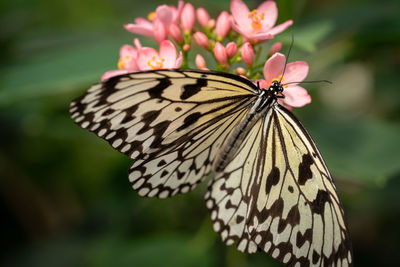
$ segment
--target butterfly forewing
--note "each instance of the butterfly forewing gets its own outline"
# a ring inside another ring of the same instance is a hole
[[[212,72],[194,71],[175,71],[161,70],[130,74],[114,77],[102,83],[94,85],[86,94],[71,103],[70,111],[75,122],[106,140],[115,148],[136,160],[131,168],[129,176],[134,188],[140,195],[149,196],[167,197],[180,192],[186,192],[193,188],[210,170],[210,165],[219,148],[235,125],[245,116],[255,96],[256,90],[252,83],[239,77],[239,81],[232,75],[218,75]]]

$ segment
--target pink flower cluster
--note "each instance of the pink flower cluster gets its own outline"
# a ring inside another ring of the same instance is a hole
[[[199,69],[208,70],[209,58],[215,58],[216,70],[235,73],[251,80],[256,80],[262,88],[268,88],[272,81],[278,79],[285,85],[284,96],[284,103],[290,107],[301,107],[311,102],[311,98],[305,89],[297,85],[304,80],[308,73],[308,64],[304,62],[295,62],[287,64],[284,74],[285,56],[279,53],[282,47],[282,43],[278,42],[271,45],[267,57],[261,58],[261,49],[265,48],[265,43],[292,25],[294,21],[290,20],[275,26],[278,16],[278,10],[275,2],[271,0],[261,3],[258,8],[250,11],[242,0],[231,0],[230,11],[222,11],[216,19],[211,18],[208,12],[202,7],[195,9],[193,5],[179,0],[177,7],[165,5],[158,6],[155,11],[148,14],[147,18],[137,18],[134,23],[124,25],[125,29],[133,33],[152,37],[159,44],[159,51],[149,47],[143,47],[138,39],[134,39],[134,46],[128,45],[123,45],[120,50],[120,58],[118,62],[118,70],[107,71],[101,78],[106,79],[114,76],[132,72],[160,69],[189,68],[190,64],[188,54],[196,44],[204,50],[207,55],[196,54],[194,65]],[[259,79],[262,74],[265,79]]]

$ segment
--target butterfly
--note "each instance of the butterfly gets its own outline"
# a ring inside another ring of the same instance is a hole
[[[240,251],[250,253],[264,251],[274,258],[288,266],[353,266],[352,251],[341,203],[331,176],[314,142],[304,127],[292,113],[277,102],[282,97],[283,85],[280,81],[274,81],[269,88],[260,88],[247,79],[231,74],[212,71],[177,70],[157,70],[132,73],[114,77],[94,85],[83,95],[70,104],[70,114],[77,124],[109,142],[116,149],[134,160],[129,172],[129,181],[140,196],[166,198],[179,193],[186,193],[193,189],[210,173],[214,172],[205,197],[207,207],[210,211],[214,230],[220,234],[224,243],[228,245],[235,243]]]

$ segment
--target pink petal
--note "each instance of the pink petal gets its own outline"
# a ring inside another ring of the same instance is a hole
[[[259,86],[259,88],[264,89],[268,89],[270,85],[271,84],[267,83],[264,79],[261,79],[257,80],[253,83],[257,86]]]
[[[147,27],[134,24],[125,24],[124,27],[127,30],[133,33],[139,34],[147,36],[153,36],[153,28],[150,29]]]
[[[145,27],[150,28],[152,28],[152,23],[145,19],[141,17],[139,17],[135,19],[135,24]]]
[[[260,41],[265,41],[273,38],[274,36],[268,32],[269,33],[262,33],[254,34],[249,37],[250,39],[255,40],[253,39]]]
[[[177,57],[174,68],[178,68],[182,65],[183,59],[183,55],[181,50],[179,53],[178,59]]]
[[[151,69],[152,68],[148,65],[148,61],[152,59],[153,56],[158,57],[158,55],[157,51],[153,48],[148,47],[144,47],[138,50],[137,59],[136,61],[139,69],[142,71]]]
[[[290,87],[284,89],[283,93],[285,97],[283,101],[287,104],[293,107],[301,107],[307,104],[311,103],[311,97],[308,93],[307,90],[302,87],[298,86],[288,86]]]
[[[271,28],[275,25],[278,15],[278,10],[275,2],[273,1],[265,1],[257,8],[258,12],[259,13],[257,14],[264,13],[264,19],[262,20],[262,24],[263,26],[261,31],[269,30]]]
[[[101,79],[102,81],[110,78],[116,76],[128,73],[128,70],[110,70],[112,71],[108,71],[101,76]]]
[[[165,24],[161,21],[162,20],[157,18],[153,21],[154,29],[154,37],[158,43],[160,43],[168,38],[168,29]]]
[[[135,57],[136,57],[137,52],[136,49],[129,45],[123,45],[122,47],[121,45],[120,52],[120,57],[122,57],[122,58],[126,56]]]
[[[172,23],[173,19],[173,14],[171,8],[167,5],[162,5],[158,7],[157,6],[156,13],[156,17],[162,21],[166,26],[168,26]]]
[[[160,47],[160,54],[159,52],[160,57],[165,59],[164,63],[163,64],[163,68],[175,68],[176,57],[177,57],[176,49],[172,42],[168,40],[165,40],[161,42]]]
[[[240,0],[232,0],[230,5],[230,9],[233,17],[233,19],[240,28],[247,32],[251,32],[252,30],[251,25],[251,21],[248,17],[249,11],[248,7]]]
[[[181,16],[182,11],[184,6],[184,2],[181,0],[178,2],[178,6],[177,10],[175,9],[173,9],[173,22],[174,24],[178,24],[179,20]]]
[[[139,69],[137,65],[136,58],[132,58],[134,57],[130,58],[126,63],[126,66],[124,66],[124,70],[125,69],[129,71],[139,71]]]
[[[231,21],[231,25],[234,31],[235,31],[240,34],[241,34],[246,37],[247,33],[251,31],[245,31],[245,28],[238,25],[232,20]]]
[[[298,61],[296,62],[288,63],[286,67],[285,73],[284,76],[283,84],[295,82],[300,82],[304,80],[308,74],[309,69],[309,65],[306,62],[302,61]]]
[[[289,20],[285,22],[276,26],[277,27],[274,27],[267,32],[270,34],[275,35],[282,32],[283,31],[293,24],[293,21],[291,20]]]
[[[282,75],[285,63],[285,56],[280,53],[276,53],[268,59],[264,66],[264,78],[269,85],[270,85],[273,79],[279,79],[279,75]]]
[[[136,37],[133,41],[134,45],[135,45],[136,49],[138,49],[142,48],[142,46],[139,39],[137,38]]]

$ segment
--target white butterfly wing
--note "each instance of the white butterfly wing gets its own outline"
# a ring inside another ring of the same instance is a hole
[[[131,168],[129,177],[134,189],[142,196],[154,196],[165,198],[180,192],[185,193],[195,187],[210,170],[210,165],[219,148],[236,123],[242,119],[255,96],[256,88],[251,82],[235,75],[199,71],[170,70],[148,71],[114,77],[104,82],[92,86],[86,94],[71,103],[70,111],[76,123],[106,140],[115,148],[136,160]]]
[[[210,186],[206,199],[214,224],[214,229],[221,234],[223,240],[229,244],[237,241],[238,249],[250,253],[262,249],[274,258],[289,266],[352,266],[351,247],[342,208],[331,177],[320,154],[311,138],[299,121],[288,111],[277,104],[267,112],[266,116],[260,119],[250,131],[234,158],[227,166],[225,172],[218,174]]]

